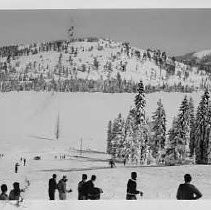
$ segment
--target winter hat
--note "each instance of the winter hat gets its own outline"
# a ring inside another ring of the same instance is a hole
[[[87,179],[87,174],[82,174],[82,179],[84,179],[82,180]]]
[[[137,176],[137,173],[136,172],[132,172],[131,174],[131,178],[135,180],[136,180]]]

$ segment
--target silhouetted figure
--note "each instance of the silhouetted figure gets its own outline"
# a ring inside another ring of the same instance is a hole
[[[127,189],[126,200],[137,200],[137,199],[136,195],[139,194],[142,196],[143,194],[143,192],[139,191],[135,188],[137,188],[136,177],[137,179],[137,174],[136,172],[132,172],[131,175],[131,179],[129,179],[127,185]]]
[[[96,176],[94,175],[92,175],[91,179],[88,181],[86,183],[84,189],[85,187],[85,194],[87,198],[87,199],[94,200],[99,200],[100,198],[100,194],[103,193],[102,189],[98,188],[97,189],[94,185],[95,180],[96,182]]]
[[[49,190],[48,188],[49,198],[51,200],[55,200],[55,192],[57,188],[56,176],[57,178],[56,174],[53,174],[52,178],[50,179],[49,180]]]
[[[178,189],[177,192],[176,198],[179,200],[196,200],[202,197],[202,194],[201,193],[194,185],[190,184],[190,183],[192,179],[191,175],[190,174],[186,174],[184,175],[184,179],[185,183],[184,184],[180,184]]]
[[[20,166],[17,162],[15,165],[15,173],[18,173],[18,167]]]
[[[123,161],[124,167],[126,164],[126,157]]]
[[[26,164],[26,159],[24,158],[23,162],[24,160],[24,167]]]
[[[22,199],[20,193],[25,191],[21,189],[20,190],[19,184],[20,183],[16,182],[14,183],[13,184],[13,188],[10,192],[9,196],[9,200],[18,200]]]
[[[110,159],[109,162],[110,167],[113,168],[115,165],[114,160],[112,159]]]
[[[5,184],[1,185],[1,191],[2,191],[0,195],[0,200],[9,200],[9,196],[6,194],[7,190],[7,186],[8,185]]]
[[[67,180],[68,180],[66,176],[62,176],[64,177],[58,182],[57,187],[57,188],[59,192],[59,199],[62,200],[66,200],[66,193],[72,192],[71,188],[70,190],[67,190],[66,188],[66,184]]]
[[[82,174],[82,179],[78,184],[78,200],[87,200],[87,198],[85,190],[85,186],[87,178],[87,175],[86,174]]]

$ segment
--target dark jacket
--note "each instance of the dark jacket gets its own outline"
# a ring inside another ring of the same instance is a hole
[[[135,195],[140,193],[141,192],[136,189],[137,185],[135,180],[131,179],[129,179],[127,185],[127,194],[130,194]]]
[[[85,190],[86,192],[85,185],[86,187],[86,182],[82,180],[82,182],[81,180],[78,184],[78,200],[83,200],[87,199],[86,197],[86,193]]]
[[[55,179],[54,178],[50,178],[52,179],[49,179],[49,191],[55,191],[57,188],[57,184]]]
[[[102,189],[94,187],[94,185],[93,181],[90,180],[86,182],[84,186],[84,190],[86,198],[87,199],[93,200],[100,199],[100,194],[102,193]]]
[[[9,196],[9,200],[19,200],[20,198],[20,192],[21,194],[22,190],[13,190],[15,189],[11,190]]]
[[[136,197],[136,195],[140,193],[141,192],[136,189],[137,187],[136,181],[132,179],[129,179],[127,185],[127,192],[126,199],[129,200],[134,200],[138,199]]]
[[[201,192],[193,185],[188,183],[183,183],[185,184],[180,184],[177,192],[177,196],[176,196],[178,200],[195,200],[201,198],[202,196]]]
[[[2,193],[0,196],[0,200],[9,200],[9,196],[5,193]]]

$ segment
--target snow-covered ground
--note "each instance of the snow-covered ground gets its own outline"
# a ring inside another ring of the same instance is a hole
[[[82,137],[83,148],[88,148],[101,151],[105,151],[106,145],[106,136],[108,121],[114,119],[120,112],[126,118],[129,110],[133,103],[135,94],[131,94],[127,93],[123,94],[87,93],[67,93],[23,92],[16,93],[11,91],[10,93],[0,93],[0,143],[1,141],[0,153],[7,151],[12,153],[17,151],[28,152],[36,152],[57,150],[61,147],[67,149],[71,147],[79,148],[80,144],[80,140]],[[181,102],[184,98],[185,94],[179,93],[168,93],[160,92],[146,95],[146,114],[150,117],[157,107],[157,102],[160,97],[165,107],[167,118],[167,128],[169,129],[171,125],[173,117],[176,115]],[[55,140],[55,132],[58,112],[60,117],[60,137],[58,141]],[[195,93],[187,94],[192,96],[197,107],[202,93]]]
[[[94,173],[97,177],[96,183],[95,185],[102,188],[104,192],[101,198],[105,200],[125,199],[126,184],[131,172],[135,170],[138,174],[138,188],[144,192],[144,196],[143,199],[175,199],[177,189],[179,184],[183,182],[183,177],[185,173],[190,173],[193,177],[193,182],[200,190],[203,194],[203,199],[211,199],[211,190],[210,192],[211,182],[210,178],[211,168],[209,165],[205,166],[200,165],[196,166],[186,166],[164,167],[148,167],[124,166],[117,163],[117,167],[112,169],[108,167],[108,162],[103,161],[90,161],[86,159],[78,159],[72,158],[65,160],[55,159],[50,157],[39,161],[33,160],[28,160],[27,166],[21,166],[18,174],[14,174],[14,165],[7,158],[2,160],[0,166],[0,177],[1,183],[6,183],[10,190],[14,181],[19,181],[22,188],[26,185],[25,181],[26,177],[30,182],[30,186],[22,195],[25,200],[48,200],[48,180],[54,172],[57,174],[59,180],[63,175],[67,175],[68,179],[67,187],[73,189],[73,192],[68,194],[68,200],[77,200],[77,185],[81,178],[82,173],[87,173],[89,178]],[[56,198],[58,201],[58,194],[56,191]]]
[[[10,93],[0,93],[0,153],[4,153],[5,157],[0,160],[0,184],[6,183],[10,190],[14,181],[19,181],[24,188],[27,179],[31,184],[23,195],[26,200],[34,199],[43,200],[48,200],[48,180],[54,173],[58,174],[58,180],[64,174],[68,176],[68,187],[73,188],[73,193],[68,195],[68,199],[77,199],[77,183],[80,181],[82,173],[87,173],[89,177],[93,174],[97,174],[97,180],[96,185],[103,189],[102,199],[125,199],[125,193],[127,180],[130,176],[131,171],[138,171],[138,187],[144,191],[144,199],[175,199],[175,194],[179,183],[183,182],[183,175],[190,172],[193,176],[193,181],[203,193],[205,199],[211,198],[211,193],[210,188],[211,182],[210,180],[211,166],[188,166],[166,167],[138,167],[117,165],[117,168],[111,169],[108,166],[107,155],[102,153],[90,152],[82,153],[83,158],[74,156],[81,154],[70,148],[79,149],[80,143],[82,137],[83,149],[89,149],[101,151],[105,151],[106,145],[106,134],[108,121],[114,119],[120,111],[125,118],[130,107],[133,104],[134,94],[115,94],[93,93],[62,93],[10,92]],[[161,98],[166,110],[167,118],[167,127],[170,127],[173,118],[177,113],[180,104],[185,94],[177,93],[160,93],[146,94],[146,111],[149,118],[155,110],[157,101]],[[14,174],[14,164],[19,161],[21,156],[27,158],[27,167],[21,166],[18,174]],[[57,141],[54,134],[58,112],[60,116],[61,138]],[[192,96],[197,106],[201,96],[201,93],[186,94]],[[61,161],[58,157],[65,152],[67,159]],[[35,155],[41,156],[41,160],[32,160]]]

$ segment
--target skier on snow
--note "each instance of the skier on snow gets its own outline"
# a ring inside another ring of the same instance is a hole
[[[19,172],[18,171],[18,167],[20,166],[17,162],[15,165],[15,173]]]

